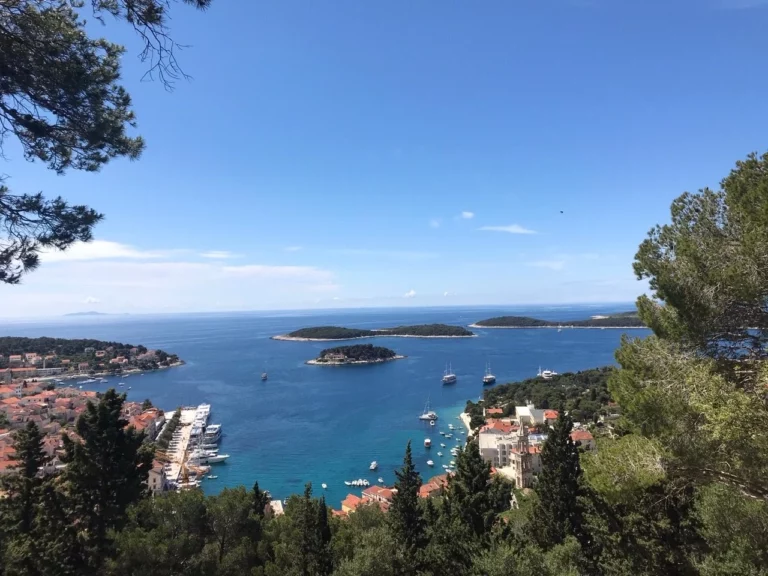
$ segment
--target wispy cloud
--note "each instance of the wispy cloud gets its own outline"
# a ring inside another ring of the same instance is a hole
[[[475,216],[474,212],[468,211],[462,211],[460,215],[461,219],[473,219]]]
[[[436,218],[432,218],[434,219],[430,219],[429,224],[430,227],[435,229],[440,227],[441,223],[441,220]]]
[[[405,293],[403,297],[406,298],[413,298],[417,295],[416,294],[415,290],[412,289]]]
[[[528,263],[528,265],[533,267],[554,270],[556,271],[561,270],[565,267],[565,261],[561,260],[541,260],[532,262]]]
[[[88,296],[83,302],[85,304],[96,304],[100,303],[100,300],[92,296]]]
[[[164,258],[177,251],[145,250],[138,249],[130,245],[104,240],[96,240],[89,242],[75,242],[66,252],[53,249],[41,252],[41,259],[45,262],[80,261],[120,259],[151,259]]]
[[[288,246],[284,248],[284,251],[289,252],[296,252],[302,250],[302,246]]]
[[[200,253],[199,256],[204,258],[211,259],[229,259],[238,258],[240,255],[227,251],[221,251],[213,250]]]
[[[503,232],[513,234],[535,234],[538,232],[526,228],[517,224],[510,224],[512,225],[500,226],[483,226],[478,229],[482,231],[486,231]]]

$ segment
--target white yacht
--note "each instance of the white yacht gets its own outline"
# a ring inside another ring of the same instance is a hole
[[[347,486],[351,486],[352,484],[352,482],[350,481],[344,481],[344,484]]]
[[[449,424],[448,427],[450,430],[454,430],[454,426],[453,424]]]
[[[427,463],[427,465],[431,467],[434,466],[434,462],[432,460],[428,460]]]
[[[490,367],[490,363],[487,363],[486,368],[485,374],[482,380],[483,385],[490,385],[496,383],[496,377],[492,373]]]
[[[455,373],[453,373],[452,368],[449,363],[446,367],[442,380],[443,384],[452,384],[457,381],[457,377]]]
[[[424,443],[425,448],[430,448],[431,446],[431,439],[429,438],[425,438]]]
[[[444,448],[445,446],[446,448],[446,444],[444,443],[440,443],[440,446]]]
[[[438,419],[438,414],[430,409],[430,403],[429,398],[423,412],[419,417],[420,420],[430,421],[434,423],[434,421]]]
[[[443,453],[441,452],[437,452],[437,455],[440,457],[444,456],[443,455]]]
[[[377,469],[378,467],[377,461],[372,461],[369,467],[369,470],[373,471]]]
[[[541,370],[540,366],[538,371],[537,376],[547,380],[552,378],[558,374],[557,372],[550,370]]]
[[[383,484],[384,482],[384,481],[383,477],[379,477],[378,480],[379,483]]]
[[[205,428],[205,431],[203,435],[203,441],[206,443],[213,443],[218,442],[221,437],[221,424],[211,424]]]
[[[327,485],[326,483],[322,483],[321,486],[323,489],[327,489]]]

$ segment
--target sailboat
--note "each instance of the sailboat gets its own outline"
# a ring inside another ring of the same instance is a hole
[[[430,409],[430,401],[428,397],[423,413],[419,417],[420,420],[430,421],[434,421],[438,419],[438,414]]]
[[[492,373],[490,367],[490,363],[487,363],[486,368],[485,374],[482,380],[484,385],[488,385],[493,384],[496,382],[496,377]]]
[[[442,380],[443,384],[452,384],[456,382],[458,377],[453,373],[452,368],[449,363],[446,367]]]

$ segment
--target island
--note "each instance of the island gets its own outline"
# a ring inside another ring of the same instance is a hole
[[[92,375],[104,375],[147,371],[181,365],[183,361],[175,354],[168,353],[159,349],[151,350],[144,346],[91,339],[67,339],[44,337],[37,338],[15,337],[0,337],[0,371],[4,371],[6,378],[72,377],[85,374]]]
[[[620,313],[601,315],[596,315],[584,320],[572,320],[550,321],[524,316],[504,316],[481,320],[470,325],[475,328],[608,328],[631,329],[646,328],[636,311],[629,311]]]
[[[311,365],[332,366],[375,364],[404,358],[406,356],[398,355],[392,350],[384,347],[373,346],[372,344],[345,346],[326,349],[322,350],[319,356],[315,359],[306,362]]]
[[[334,326],[324,326],[303,328],[286,334],[271,337],[276,340],[293,341],[320,341],[349,340],[362,338],[385,337],[444,338],[456,338],[475,337],[474,333],[461,326],[441,324],[423,324],[370,330],[366,329],[357,329]]]

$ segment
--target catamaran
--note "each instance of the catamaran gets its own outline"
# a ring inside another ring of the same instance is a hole
[[[453,373],[450,363],[446,367],[442,380],[443,384],[452,384],[457,381],[457,377],[455,373]]]

